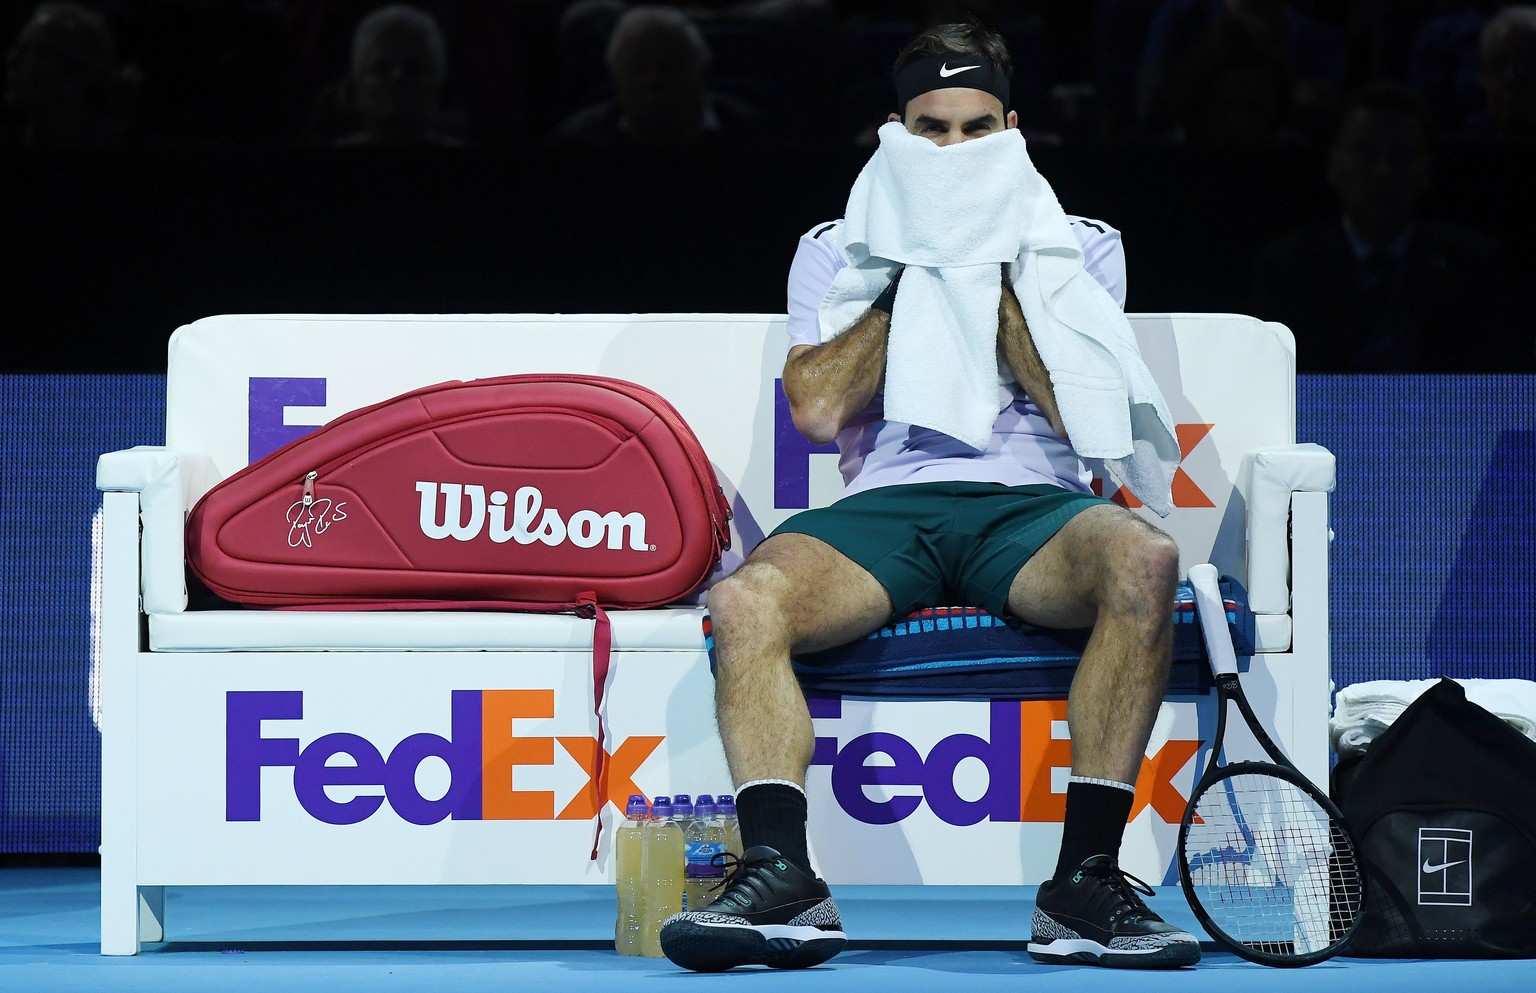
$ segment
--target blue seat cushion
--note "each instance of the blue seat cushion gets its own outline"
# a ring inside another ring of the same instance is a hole
[[[924,608],[849,644],[794,659],[794,670],[805,692],[876,696],[922,696],[968,698],[1058,699],[1065,697],[1090,631],[1041,628],[974,608]],[[1205,693],[1213,687],[1192,591],[1186,580],[1178,587],[1173,610],[1173,661],[1169,693]],[[1237,655],[1251,655],[1254,650],[1254,621],[1243,586],[1229,577],[1220,579],[1229,627]]]

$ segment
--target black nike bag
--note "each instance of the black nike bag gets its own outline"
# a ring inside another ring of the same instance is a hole
[[[1353,762],[1339,764],[1334,776],[1335,798],[1358,840],[1367,879],[1365,918],[1345,954],[1389,958],[1503,958],[1536,956],[1536,743],[1484,708],[1467,700],[1461,684],[1444,678],[1419,697]]]

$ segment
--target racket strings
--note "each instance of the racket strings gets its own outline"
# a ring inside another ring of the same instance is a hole
[[[1343,828],[1305,790],[1280,778],[1260,773],[1237,773],[1216,781],[1199,796],[1184,846],[1192,886],[1211,923],[1234,941],[1261,953],[1288,956],[1319,952],[1346,937],[1360,912],[1363,889],[1351,841]]]

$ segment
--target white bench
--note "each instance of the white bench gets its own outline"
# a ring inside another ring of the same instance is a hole
[[[786,346],[781,315],[238,316],[204,319],[175,332],[168,357],[166,444],[102,455],[97,483],[104,492],[102,639],[102,953],[129,954],[162,937],[165,885],[609,883],[611,805],[599,860],[589,861],[596,808],[589,622],[572,616],[450,612],[348,613],[188,609],[183,537],[185,514],[209,486],[297,434],[349,410],[434,382],[531,371],[595,373],[637,381],[666,395],[695,429],[734,502],[737,556],[794,511],[838,493],[835,455],[816,453],[790,427],[776,380]],[[1278,739],[1313,780],[1325,783],[1328,764],[1327,492],[1333,488],[1333,457],[1315,445],[1295,445],[1294,344],[1285,327],[1229,315],[1132,315],[1147,362],[1166,393],[1185,450],[1172,517],[1160,523],[1178,540],[1185,566],[1207,560],[1246,583],[1259,622],[1245,687]],[[1064,701],[847,700],[817,709],[823,757],[811,768],[812,844],[824,875],[835,883],[1033,883],[1049,874],[1060,833],[1060,805],[1069,758]],[[613,614],[614,665],[607,698],[611,794],[727,791],[729,785],[712,715],[712,687],[696,605]],[[1169,697],[1148,750],[1123,861],[1139,877],[1168,882],[1177,821],[1213,719],[1207,697]],[[973,815],[945,820],[920,798],[937,790]]]

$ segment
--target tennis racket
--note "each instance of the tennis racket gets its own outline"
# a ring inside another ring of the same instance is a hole
[[[1208,563],[1189,568],[1198,615],[1216,681],[1218,714],[1211,756],[1187,806],[1178,835],[1180,883],[1199,922],[1216,942],[1245,959],[1270,966],[1294,967],[1318,963],[1336,955],[1352,937],[1361,919],[1364,882],[1354,842],[1338,808],[1293,766],[1263,729],[1241,687],[1216,569]],[[1273,761],[1222,762],[1228,704],[1234,702],[1255,739]]]

